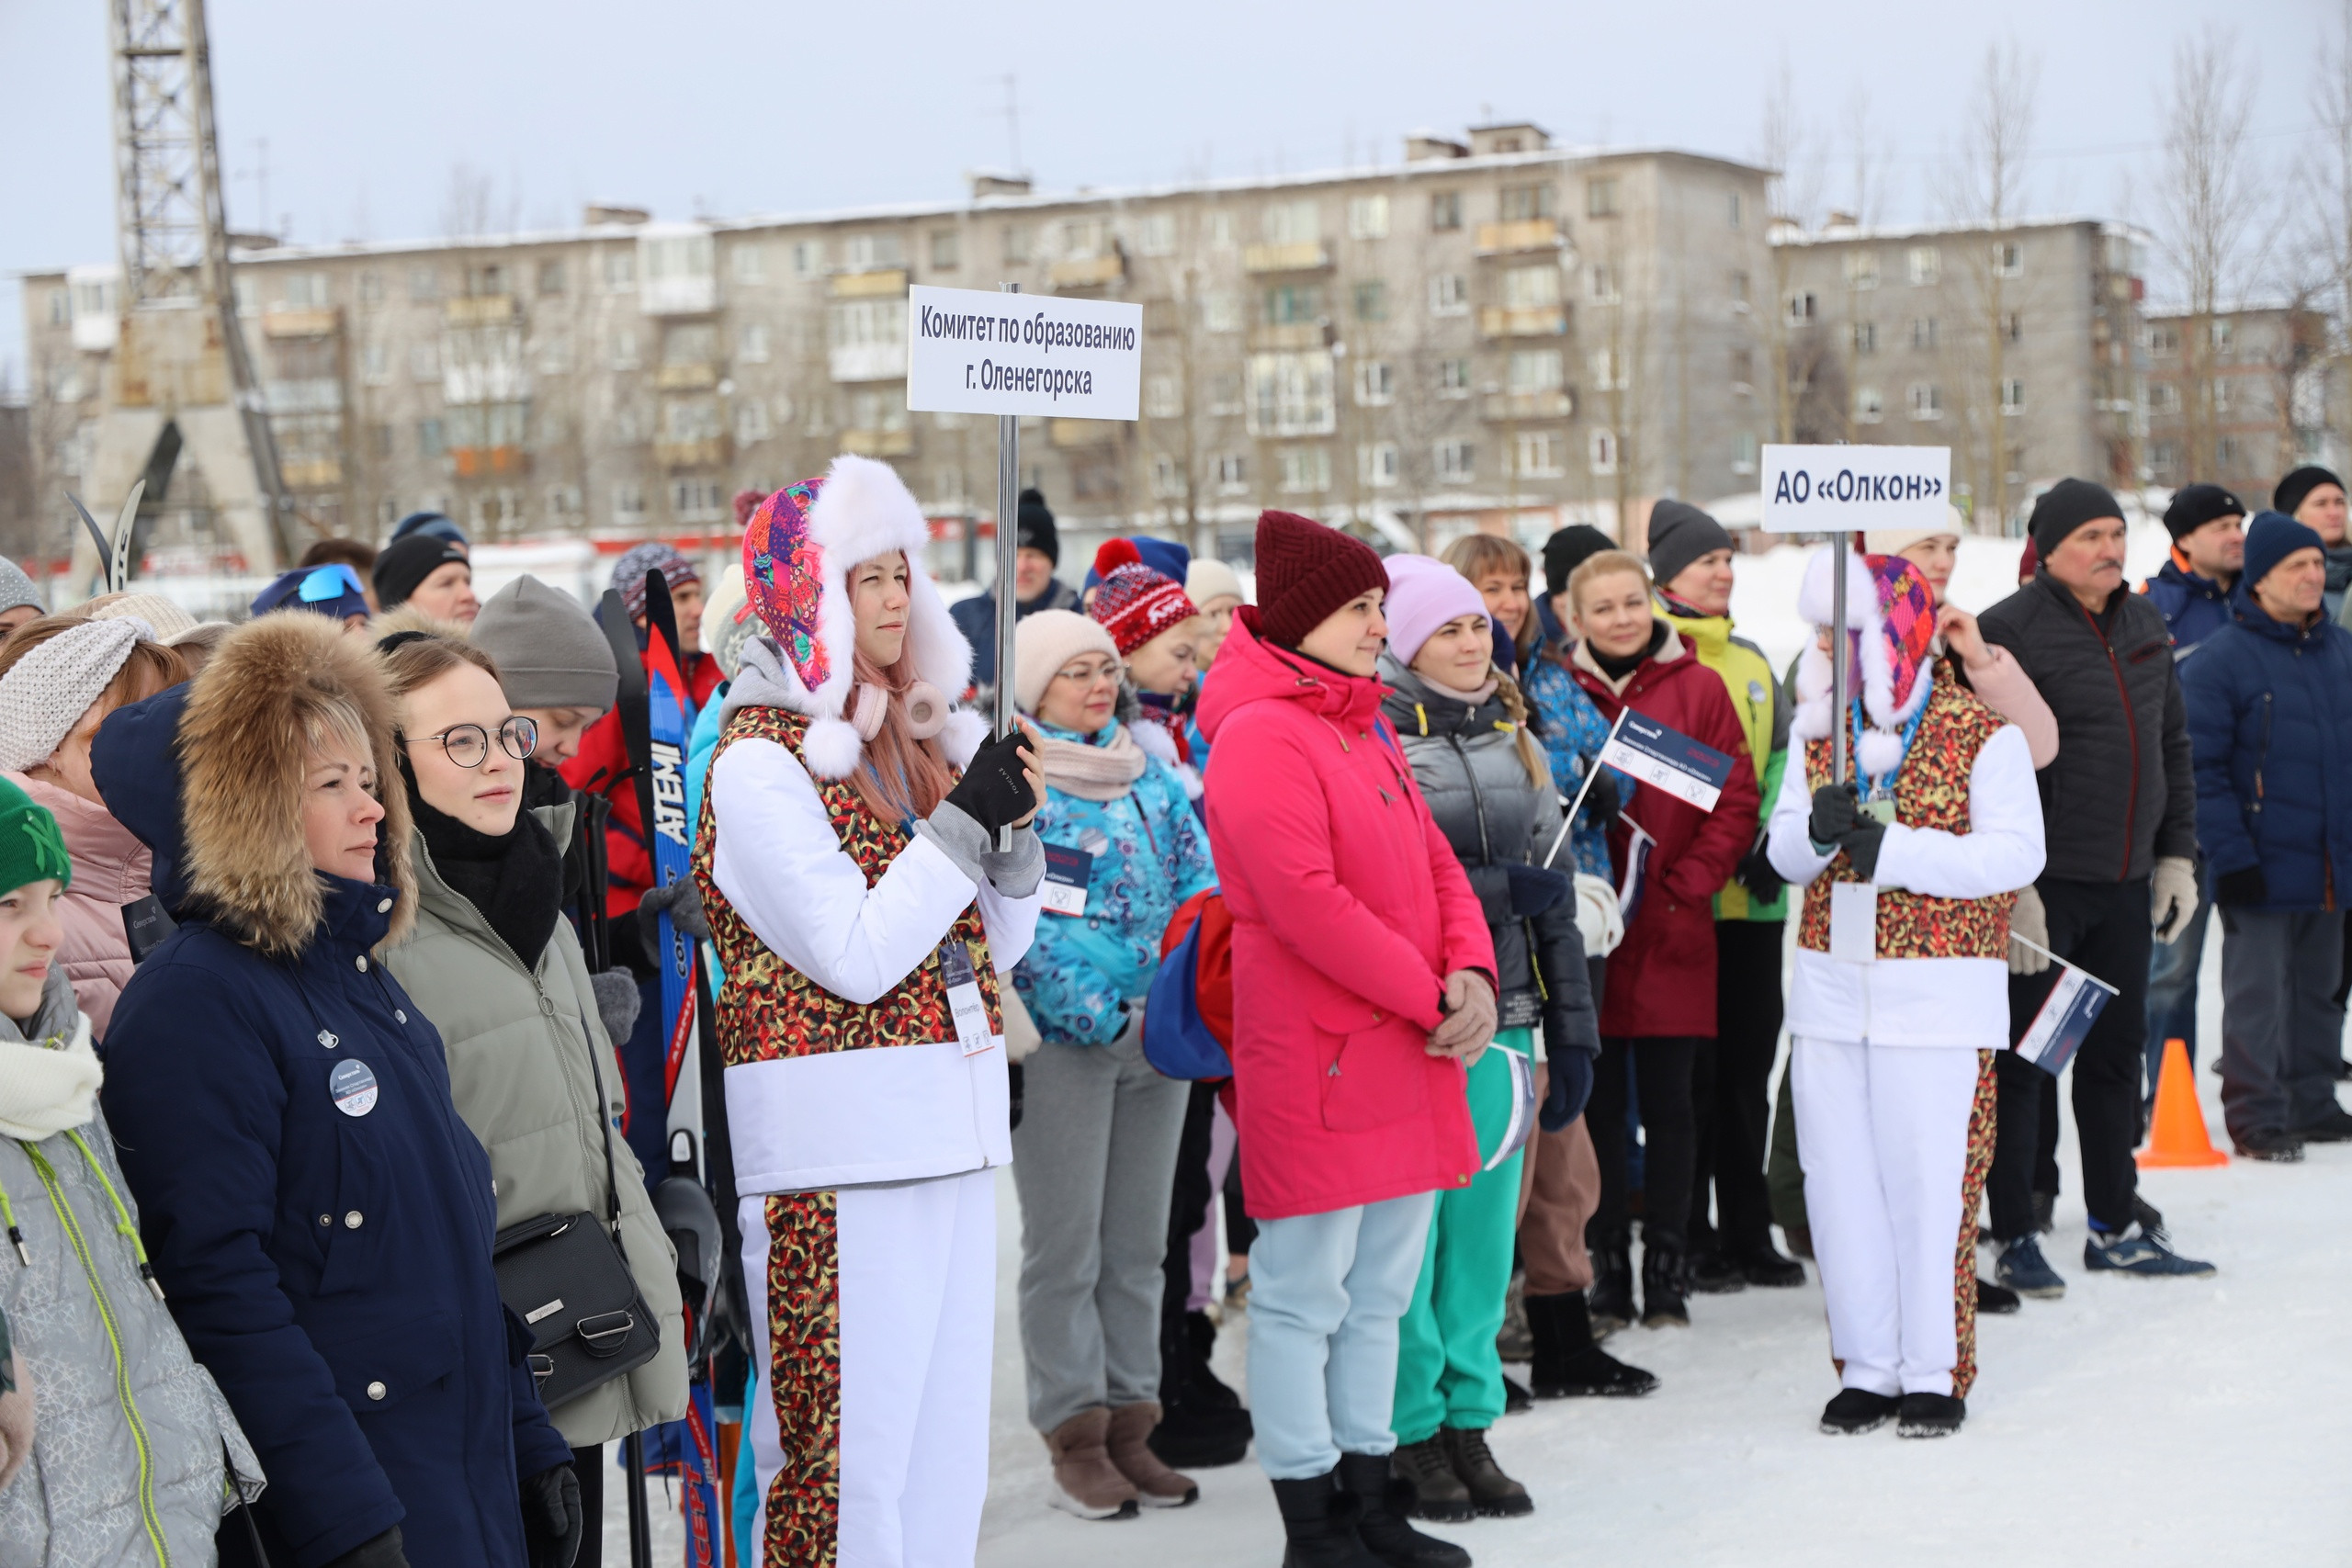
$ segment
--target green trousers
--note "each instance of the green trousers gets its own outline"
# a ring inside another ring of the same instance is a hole
[[[1767,1173],[1768,1200],[1773,1222],[1787,1230],[1807,1229],[1808,1220],[1792,1106],[1792,1074],[1784,1067],[1777,1095],[1770,1142]]]
[[[1523,1148],[1464,1188],[1438,1191],[1422,1265],[1410,1304],[1399,1325],[1399,1350],[1391,1424],[1400,1444],[1427,1440],[1442,1427],[1483,1430],[1492,1426],[1505,1409],[1498,1344],[1511,1270]],[[1511,1074],[1503,1051],[1531,1055],[1530,1030],[1503,1030],[1467,1076],[1468,1101],[1482,1156],[1490,1158],[1507,1129],[1510,1114]]]

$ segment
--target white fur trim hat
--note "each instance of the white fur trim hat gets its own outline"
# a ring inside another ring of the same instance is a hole
[[[1121,656],[1107,628],[1089,616],[1067,610],[1046,609],[1019,618],[1015,633],[1015,700],[1020,710],[1033,716],[1045,690],[1060,669],[1083,652],[1098,652],[1109,657],[1116,667]]]
[[[147,623],[132,618],[90,621],[68,628],[26,652],[0,681],[0,768],[19,772],[47,760],[101,695],[129,658],[134,644],[152,634]]]
[[[1936,614],[1932,593],[1917,567],[1901,557],[1846,555],[1848,626],[1857,675],[1850,692],[1860,698],[1866,723],[1854,743],[1857,765],[1867,773],[1883,776],[1899,765],[1903,756],[1902,728],[1924,706],[1933,685],[1931,644]],[[1801,654],[1795,681],[1799,705],[1792,724],[1792,737],[1804,741],[1831,735],[1834,675],[1829,654],[1810,641]],[[1823,547],[1809,560],[1800,591],[1799,615],[1817,626],[1829,626],[1834,621],[1830,548]]]

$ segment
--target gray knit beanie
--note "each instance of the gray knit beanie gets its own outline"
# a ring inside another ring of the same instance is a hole
[[[0,614],[17,608],[29,606],[45,613],[46,605],[38,589],[27,573],[11,559],[0,556]]]
[[[84,622],[56,635],[25,653],[0,679],[0,768],[20,772],[49,758],[105,691],[129,658],[134,645],[152,630],[142,620],[125,618]]]
[[[616,701],[617,676],[611,649],[603,631],[575,599],[526,574],[488,598],[471,629],[469,639],[497,663],[507,700],[518,708],[588,707],[608,711]]]
[[[1647,531],[1647,559],[1656,584],[1663,591],[1690,565],[1717,549],[1737,549],[1734,540],[1715,519],[1697,506],[1669,499],[1657,502],[1650,515]]]

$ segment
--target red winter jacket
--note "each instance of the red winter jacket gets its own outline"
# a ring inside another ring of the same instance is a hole
[[[1385,688],[1375,677],[1351,678],[1260,641],[1254,607],[1238,610],[1197,716],[1212,750],[1205,801],[1210,841],[1232,918],[1235,1084],[1249,1212],[1261,1219],[1309,1214],[1468,1184],[1480,1167],[1460,1063],[1426,1054],[1427,1036],[1440,1022],[1444,976],[1464,968],[1495,974],[1494,952],[1480,906],[1392,738],[1374,728]]]
[[[617,710],[607,712],[583,733],[578,753],[559,771],[570,787],[605,796],[611,807],[606,834],[608,866],[607,913],[616,919],[631,914],[652,882],[650,853],[644,840],[636,782],[628,773],[628,760]],[[706,653],[685,655],[683,674],[696,711],[707,704],[723,681],[717,660]]]
[[[1623,807],[1652,838],[1643,893],[1622,944],[1609,955],[1600,1033],[1622,1037],[1714,1036],[1717,1031],[1716,953],[1713,901],[1755,839],[1759,800],[1754,770],[1737,765],[1732,769],[1714,811],[1709,814],[1644,783]],[[1721,679],[1700,662],[1695,649],[1668,628],[1664,642],[1616,690],[1592,662],[1589,644],[1577,645],[1571,671],[1610,723],[1626,706],[1742,761],[1748,756],[1744,731]],[[1622,819],[1608,833],[1611,853],[1622,881],[1631,833]]]

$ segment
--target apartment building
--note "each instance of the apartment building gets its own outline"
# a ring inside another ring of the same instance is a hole
[[[994,421],[905,409],[906,289],[912,283],[1130,299],[1146,310],[1140,422],[1023,421],[1023,468],[1079,538],[1148,527],[1238,557],[1261,506],[1295,509],[1411,548],[1478,526],[1536,539],[1566,520],[1638,521],[1661,494],[1708,500],[1747,489],[1770,423],[1756,306],[1770,275],[1762,169],[1681,152],[1563,150],[1532,124],[1411,137],[1400,164],[1051,196],[1019,179],[976,175],[965,201],[670,223],[636,209],[592,207],[577,230],[469,240],[236,249],[233,281],[289,484],[311,530],[379,536],[404,512],[436,506],[488,539],[560,533],[679,535],[731,526],[730,494],[817,472],[841,449],[891,460],[953,543],[994,512]],[[25,278],[32,436],[45,496],[77,479],[114,364],[114,270],[99,265]],[[200,474],[176,482],[154,547],[190,566],[217,561],[224,547],[207,536]]]
[[[2281,474],[2306,462],[2339,468],[2346,455],[2341,436],[2344,388],[2332,322],[2320,311],[2290,302],[2237,304],[2209,316],[2171,308],[2149,312],[2145,326],[2147,384],[2146,468],[2151,482],[2168,487],[2201,480],[2224,484],[2253,505],[2264,505]]]

